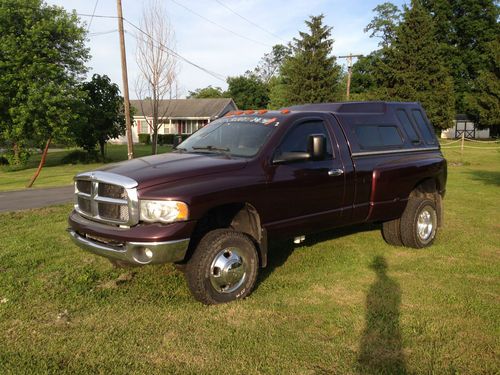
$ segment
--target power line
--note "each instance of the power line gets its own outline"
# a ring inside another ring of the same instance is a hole
[[[219,0],[213,0],[228,10],[232,13],[244,20],[255,27],[256,27],[261,30],[272,36],[285,42],[287,42],[286,40],[275,34],[264,28],[247,18],[237,12]]]
[[[234,35],[252,42],[258,44],[268,47],[272,47],[272,46],[253,39],[249,38],[230,29],[216,22],[211,20],[191,9],[175,0],[170,0],[179,6],[192,13],[206,21]]]
[[[89,30],[93,19],[95,14],[95,13],[99,0],[96,0],[93,10],[92,15],[87,27],[87,34]]]
[[[150,35],[134,24],[125,18],[122,20],[141,33],[145,35],[162,48],[172,54],[176,57],[190,65],[223,82],[226,82],[226,77],[223,75],[209,70],[195,63],[184,57],[175,51],[169,48],[156,40]],[[94,17],[99,18],[106,18],[115,19],[119,17],[115,16],[99,15],[94,15]],[[78,16],[91,17],[91,14],[77,13]],[[135,37],[132,33],[126,33],[134,37]]]
[[[115,29],[111,30],[98,32],[94,32],[87,34],[90,36],[97,36],[109,34],[113,33],[118,31],[118,29]]]
[[[204,72],[221,81],[226,82],[226,77],[218,73],[209,70],[193,62],[179,54],[177,52],[166,46],[157,40],[140,28],[126,19],[124,17],[124,21],[138,31],[143,34],[157,44],[161,49],[165,50],[181,60],[195,67]],[[136,38],[133,34],[127,33]]]

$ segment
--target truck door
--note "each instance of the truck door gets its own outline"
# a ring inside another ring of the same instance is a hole
[[[309,135],[325,135],[327,154],[324,160],[303,160],[270,165],[271,171],[268,183],[267,200],[272,202],[267,213],[268,222],[266,226],[270,232],[287,236],[321,230],[339,225],[344,205],[345,185],[344,166],[341,159],[335,138],[324,118],[319,116],[304,118],[294,123],[286,133],[275,151],[275,155],[290,152],[307,152]]]

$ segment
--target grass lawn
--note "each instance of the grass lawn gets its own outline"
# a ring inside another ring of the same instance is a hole
[[[389,246],[382,240],[378,226],[363,226],[353,230],[334,231],[309,238],[303,246],[294,247],[289,243],[272,243],[270,267],[262,272],[255,292],[245,300],[225,305],[206,307],[191,299],[182,275],[170,265],[145,267],[126,270],[113,269],[106,260],[86,253],[72,245],[65,231],[70,205],[0,215],[0,373],[54,373],[87,374],[92,373],[291,374],[498,374],[500,370],[500,151],[466,149],[463,157],[456,148],[445,151],[449,162],[449,177],[445,208],[445,225],[433,247],[419,251]]]
[[[97,168],[104,164],[62,164],[62,159],[76,149],[69,149],[60,151],[55,150],[50,152],[47,157],[46,163],[35,183],[33,187],[37,188],[69,185],[72,183],[74,175],[80,172]],[[26,167],[22,170],[12,171],[5,167],[0,167],[0,191],[17,190],[24,189],[36,170],[42,154],[35,154],[30,159]],[[123,161],[127,159],[127,149],[126,145],[107,145],[106,158],[111,162]],[[151,146],[141,145],[134,145],[135,157],[146,156],[151,154]],[[171,146],[159,146],[159,153],[167,152],[171,150]]]

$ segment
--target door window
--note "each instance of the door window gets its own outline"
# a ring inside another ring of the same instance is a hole
[[[326,140],[326,159],[333,159],[333,153],[332,146],[329,135],[323,121],[308,121],[294,126],[286,135],[280,147],[280,153],[293,152],[307,152],[308,146],[308,140],[310,135],[317,135],[321,134],[325,136]]]

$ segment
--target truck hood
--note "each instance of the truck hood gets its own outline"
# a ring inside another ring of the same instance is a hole
[[[231,159],[221,155],[211,155],[180,153],[168,153],[157,155],[144,157],[122,162],[109,165],[98,170],[119,174],[133,179],[138,182],[140,189],[160,184],[172,182],[182,179],[223,172],[228,172],[240,169],[246,167],[247,161],[243,159]]]

